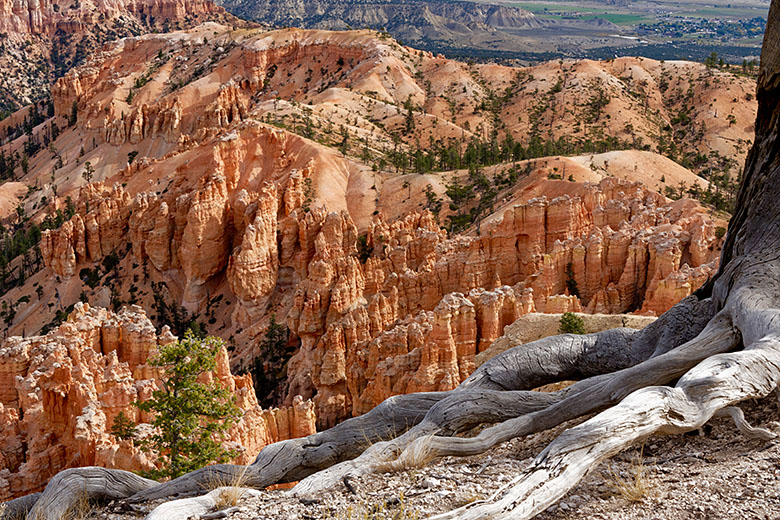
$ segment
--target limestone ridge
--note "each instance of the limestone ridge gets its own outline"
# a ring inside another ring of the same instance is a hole
[[[284,121],[310,119],[313,137],[323,138],[321,128],[344,126],[354,141],[364,140],[370,153],[395,147],[391,134],[400,131],[409,115],[403,105],[411,102],[414,133],[399,138],[427,146],[430,140],[483,138],[496,125],[509,132],[515,141],[528,142],[535,136],[543,140],[596,141],[610,135],[638,150],[673,146],[686,154],[718,152],[720,156],[742,159],[752,139],[752,121],[755,117],[754,81],[686,61],[665,63],[639,58],[621,58],[609,62],[577,61],[551,62],[523,69],[490,65],[470,65],[403,47],[370,31],[335,32],[290,30],[228,34],[222,26],[205,26],[196,31],[124,39],[91,57],[85,65],[70,72],[52,88],[56,114],[69,115],[76,101],[83,130],[100,131],[106,141],[118,146],[163,136],[170,152],[181,139],[198,142],[248,117]]]
[[[408,29],[415,24],[421,35],[434,36],[430,32],[488,30],[492,28],[538,28],[541,24],[531,12],[518,8],[464,1],[448,2],[433,0],[372,0],[318,1],[301,3],[287,0],[254,1],[249,0],[226,0],[220,3],[237,15],[265,21],[279,26],[290,25],[311,28],[336,30],[357,27],[385,28],[391,31]]]
[[[504,52],[541,52],[555,49],[543,38],[539,38],[539,31],[548,30],[551,36],[575,25],[581,34],[600,29],[602,37],[605,31],[623,32],[621,28],[604,19],[569,21],[565,25],[538,18],[532,12],[506,4],[494,4],[470,1],[417,0],[317,0],[309,2],[298,2],[290,0],[220,0],[220,4],[232,13],[242,18],[271,24],[277,27],[298,27],[310,29],[344,30],[355,28],[367,28],[386,31],[394,37],[417,48],[489,55]]]

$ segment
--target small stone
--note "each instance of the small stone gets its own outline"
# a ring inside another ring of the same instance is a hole
[[[429,489],[438,487],[440,485],[440,481],[439,480],[432,477],[427,477],[421,482],[420,487],[424,489]]]

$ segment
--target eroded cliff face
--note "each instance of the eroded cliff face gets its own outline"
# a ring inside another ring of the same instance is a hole
[[[426,144],[475,136],[466,129],[493,124],[485,109],[472,106],[473,99],[490,100],[489,92],[507,92],[502,118],[534,99],[528,90],[539,83],[525,71],[492,66],[474,68],[406,49],[366,31],[336,33],[293,30],[231,34],[214,24],[185,32],[129,38],[108,47],[58,81],[53,91],[57,122],[77,108],[77,119],[55,143],[64,163],[49,180],[56,157],[48,151],[33,158],[27,183],[45,186],[23,202],[36,219],[61,207],[66,194],[75,201],[75,215],[60,228],[43,232],[40,248],[45,268],[5,297],[10,301],[33,295],[18,305],[9,327],[12,331],[37,330],[52,318],[55,297],[68,306],[81,298],[104,305],[140,304],[159,327],[174,314],[194,320],[231,343],[231,366],[247,369],[264,354],[262,345],[272,317],[289,327],[292,358],[273,375],[285,386],[288,406],[297,394],[313,400],[322,427],[361,413],[391,394],[453,388],[475,368],[475,358],[518,317],[530,312],[660,313],[697,288],[711,273],[718,254],[717,221],[692,200],[671,201],[660,194],[666,183],[707,186],[706,181],[665,157],[644,150],[503,163],[481,171],[496,190],[496,210],[462,233],[450,235],[441,227],[453,210],[443,203],[438,218],[424,209],[439,197],[445,201],[447,183],[468,179],[468,171],[402,175],[379,166],[379,155],[414,139]],[[659,62],[626,59],[618,63],[581,62],[533,69],[551,80],[564,72],[581,103],[592,93],[588,74],[606,78],[615,99],[610,124],[620,116],[623,126],[646,112],[624,104],[616,73],[650,79],[672,73],[679,84],[693,63],[664,72]],[[505,121],[508,135],[525,139],[530,127],[515,115]],[[411,114],[417,129],[394,144],[393,138]],[[448,95],[468,108],[447,115],[441,102]],[[95,166],[94,183],[85,187],[82,174],[87,159]],[[662,121],[666,100],[651,99]],[[508,184],[500,182],[511,170],[517,174]],[[441,83],[444,79],[458,80],[455,88]],[[44,292],[34,298],[36,283]]]
[[[351,231],[349,220],[332,214],[325,220],[315,242],[317,247],[305,278],[299,283],[287,321],[301,339],[301,348],[289,364],[290,393],[314,397],[322,425],[331,425],[351,415],[364,413],[392,394],[453,389],[474,370],[474,357],[502,334],[504,328],[525,313],[580,311],[615,314],[631,311],[662,312],[701,285],[716,270],[718,247],[714,224],[707,215],[683,204],[672,203],[636,184],[609,178],[597,185],[582,185],[577,195],[534,199],[506,210],[500,220],[482,228],[480,236],[446,238],[430,214],[417,214],[389,224],[378,218],[367,233],[366,243],[372,254],[363,265],[343,240]]]
[[[210,0],[95,0],[55,2],[50,0],[1,0],[0,5],[0,31],[3,35],[4,46],[0,66],[3,76],[0,80],[0,105],[4,109],[15,109],[47,94],[52,82],[106,42],[122,37],[163,30],[167,31],[194,26],[206,21],[238,21]]]
[[[171,20],[183,20],[186,15],[194,16],[219,12],[223,10],[207,0],[99,0],[95,2],[82,2],[67,4],[61,4],[47,0],[27,0],[21,1],[3,0],[0,4],[0,30],[10,38],[41,34],[52,36],[59,30],[75,34],[86,26],[108,21],[127,13]]]
[[[224,326],[236,336],[233,364],[249,366],[256,355],[271,312],[285,320],[301,346],[288,366],[288,405],[298,393],[315,401],[320,425],[327,426],[368,410],[394,393],[453,389],[474,370],[474,357],[502,334],[503,328],[525,313],[580,311],[611,314],[628,312],[661,313],[702,284],[717,266],[718,244],[715,222],[692,201],[672,202],[638,184],[607,177],[598,184],[576,184],[559,181],[570,193],[553,198],[537,197],[511,207],[482,226],[479,235],[447,237],[431,213],[422,212],[389,222],[377,215],[362,236],[347,211],[330,212],[322,205],[306,208],[302,191],[313,170],[310,166],[273,181],[258,182],[253,187],[228,168],[203,178],[194,192],[153,197],[141,194],[131,201],[122,187],[108,189],[96,183],[82,194],[81,209],[91,208],[85,217],[78,213],[59,230],[44,232],[41,249],[47,266],[65,278],[111,251],[122,250],[116,237],[130,237],[130,260],[136,264],[148,262],[161,271],[175,273],[182,281],[181,302],[194,313],[202,312],[219,286],[233,304]],[[254,126],[249,135],[274,135],[277,131]]]
[[[121,410],[138,425],[141,437],[150,432],[149,418],[132,404],[148,398],[159,385],[157,369],[146,363],[157,347],[177,340],[166,327],[159,335],[140,307],[128,307],[117,313],[79,303],[65,323],[45,336],[10,337],[0,347],[0,413],[3,435],[0,444],[0,500],[40,490],[55,473],[69,467],[96,465],[129,470],[151,469],[154,463],[133,441],[116,439],[110,432],[114,420]],[[239,450],[241,463],[248,463],[266,444],[314,433],[314,408],[311,402],[296,398],[288,408],[264,410],[258,406],[250,376],[232,376],[225,349],[219,354],[217,370],[207,376],[216,378],[229,389],[243,413],[239,422],[228,431],[229,444]]]

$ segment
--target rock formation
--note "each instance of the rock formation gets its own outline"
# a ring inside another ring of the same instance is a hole
[[[719,250],[718,221],[692,200],[671,201],[660,193],[680,182],[707,187],[707,181],[659,154],[636,150],[506,162],[480,170],[496,196],[490,211],[463,232],[449,234],[441,227],[453,213],[446,197],[448,183],[469,178],[468,170],[401,175],[408,164],[389,165],[394,148],[465,146],[478,129],[500,123],[504,137],[527,143],[534,127],[551,128],[545,139],[557,140],[568,131],[577,143],[599,132],[654,143],[660,122],[672,119],[674,100],[659,87],[641,108],[627,89],[668,79],[675,89],[692,82],[695,99],[716,96],[712,74],[736,95],[746,91],[750,82],[693,64],[669,64],[637,59],[551,63],[527,69],[467,65],[402,47],[369,31],[246,31],[239,37],[214,23],[183,32],[126,38],[108,46],[59,79],[52,90],[56,122],[63,123],[76,106],[76,119],[53,144],[64,160],[60,168],[49,149],[33,157],[27,185],[45,186],[22,202],[33,220],[72,197],[76,214],[58,229],[44,230],[39,250],[46,268],[5,298],[12,304],[28,296],[8,322],[10,331],[36,330],[56,318],[55,296],[67,307],[81,298],[106,305],[137,303],[159,323],[175,314],[184,327],[191,320],[231,342],[230,366],[249,370],[260,355],[271,316],[288,327],[291,357],[280,362],[279,383],[287,386],[287,406],[297,394],[314,401],[320,425],[332,425],[396,393],[453,388],[475,368],[476,359],[516,318],[531,312],[660,313],[703,283],[714,269]],[[610,98],[603,113],[579,126],[582,105],[599,92]],[[557,103],[559,121],[528,121],[533,102]],[[95,182],[85,188],[82,175],[86,159],[95,166]],[[494,92],[504,92],[502,108],[494,113],[485,108]],[[742,119],[756,103],[725,103]],[[690,114],[696,125],[710,130],[707,110]],[[750,136],[742,127],[730,126],[729,144]],[[702,150],[730,151],[705,139]],[[108,255],[116,266],[117,277],[102,266]],[[406,119],[415,119],[414,132],[402,133]],[[560,93],[551,88],[565,76]]]
[[[179,20],[185,17],[219,12],[221,9],[208,0],[137,0],[114,2],[99,1],[94,4],[61,10],[50,0],[16,2],[5,0],[0,3],[0,31],[12,38],[18,36],[44,34],[52,37],[57,30],[76,33],[84,29],[84,25],[98,23],[100,15],[109,20],[126,13],[170,20]]]
[[[149,397],[157,385],[157,369],[146,364],[148,357],[160,345],[177,340],[166,327],[160,335],[139,307],[127,307],[117,313],[79,303],[65,323],[45,336],[7,338],[0,347],[0,413],[3,435],[0,444],[0,497],[4,499],[38,490],[59,470],[74,466],[95,465],[130,470],[150,469],[153,463],[131,440],[117,440],[110,432],[115,417],[122,411],[138,424],[141,436],[149,432],[148,417],[133,406],[133,402]],[[258,406],[250,376],[231,376],[226,352],[223,348],[214,375],[229,389],[243,412],[240,421],[228,431],[229,442],[240,451],[239,461],[246,463],[267,444],[281,440],[314,433],[314,412],[312,403],[296,398],[290,408],[263,410]]]
[[[389,225],[377,218],[365,240],[374,253],[362,266],[343,241],[350,222],[334,214],[324,221],[315,241],[317,247],[305,279],[298,286],[288,321],[301,340],[301,351],[290,361],[290,393],[315,397],[319,418],[323,425],[331,425],[345,417],[367,411],[391,394],[452,389],[474,370],[474,356],[502,334],[504,328],[525,313],[580,311],[615,314],[633,310],[657,311],[687,295],[717,267],[717,243],[715,227],[705,214],[683,209],[639,185],[607,178],[598,185],[584,185],[579,196],[535,199],[505,211],[502,219],[476,236],[446,239],[429,213],[414,215]],[[580,288],[577,295],[568,292],[571,283]]]
[[[636,183],[608,178],[597,184],[576,184],[570,195],[534,198],[504,210],[501,216],[483,225],[479,236],[446,236],[430,213],[419,213],[391,222],[378,215],[362,238],[347,212],[329,212],[320,206],[305,212],[300,195],[300,169],[247,190],[246,174],[235,172],[224,154],[217,172],[202,178],[195,192],[137,196],[132,202],[122,187],[108,189],[97,183],[83,193],[78,206],[92,209],[83,217],[80,212],[57,231],[44,231],[41,248],[46,265],[62,277],[72,276],[86,262],[93,262],[121,248],[121,237],[130,237],[133,263],[149,261],[157,270],[178,272],[183,282],[181,303],[194,314],[204,311],[209,289],[226,280],[229,298],[236,301],[228,324],[240,339],[233,363],[248,365],[254,357],[271,301],[300,342],[300,349],[289,364],[289,405],[294,394],[316,399],[319,422],[324,425],[364,412],[394,393],[453,388],[474,370],[474,356],[502,334],[503,328],[525,313],[581,311],[592,313],[662,312],[701,285],[716,267],[718,248],[714,222],[694,205],[672,202]],[[265,139],[269,130],[253,126],[242,135]]]
[[[293,128],[297,121],[307,121],[308,135],[337,144],[333,131],[343,124],[352,138],[375,152],[393,146],[393,134],[405,127],[406,113],[401,107],[409,99],[413,104],[414,131],[399,135],[408,144],[467,139],[481,136],[475,129],[492,127],[494,114],[515,142],[528,143],[535,129],[544,128],[539,140],[566,138],[572,143],[614,147],[617,142],[624,148],[663,150],[671,137],[664,133],[679,126],[676,116],[683,109],[700,132],[679,132],[677,145],[688,155],[704,150],[719,152],[705,164],[710,167],[716,159],[734,158],[737,164],[744,159],[755,116],[754,81],[698,64],[622,57],[608,62],[580,61],[551,62],[524,69],[487,65],[474,67],[427,53],[404,48],[369,31],[340,32],[289,30],[249,33],[246,38],[232,39],[220,25],[212,24],[174,35],[148,35],[124,39],[90,56],[86,65],[70,71],[51,88],[57,115],[69,115],[75,100],[84,127],[100,132],[105,140],[116,145],[160,136],[174,146],[182,134],[197,141],[249,118],[267,118]],[[483,101],[503,92],[501,110],[487,111]],[[582,114],[595,98],[603,102],[597,113]],[[602,139],[595,143],[596,135],[610,135],[616,140],[611,146]],[[692,99],[677,93],[690,90]],[[213,80],[208,88],[203,77]]]
[[[133,0],[78,2],[65,5],[49,0],[1,0],[0,5],[0,31],[4,36],[3,54],[0,58],[0,71],[4,72],[0,87],[0,103],[4,109],[17,108],[45,95],[53,80],[106,42],[124,36],[165,29],[169,30],[193,26],[208,20],[231,21],[236,20],[210,0]],[[35,62],[36,67],[28,66]]]

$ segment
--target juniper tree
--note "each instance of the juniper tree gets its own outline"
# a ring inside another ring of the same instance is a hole
[[[134,422],[126,415],[124,411],[120,411],[114,420],[111,429],[111,434],[115,436],[116,438],[124,440],[135,439],[137,427]]]
[[[95,171],[94,167],[92,166],[90,161],[86,161],[85,164],[85,168],[83,172],[82,171],[82,176],[88,184],[89,183],[90,183],[94,175]]]
[[[564,334],[586,334],[583,318],[571,312],[565,312],[561,318],[559,325],[559,333]]]

